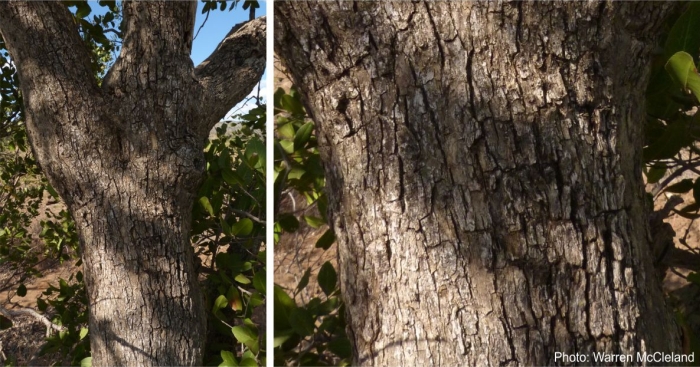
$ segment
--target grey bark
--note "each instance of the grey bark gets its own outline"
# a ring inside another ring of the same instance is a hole
[[[210,129],[233,105],[247,94],[261,77],[265,62],[265,19],[258,19],[235,27],[208,60],[195,69],[190,58],[196,3],[192,2],[124,2],[124,35],[121,53],[100,87],[92,75],[88,51],[82,42],[67,8],[59,2],[0,2],[0,31],[17,66],[25,103],[27,132],[34,152],[46,176],[68,205],[78,227],[89,299],[89,326],[93,365],[201,365],[205,336],[205,318],[202,296],[193,266],[193,251],[189,240],[192,203],[204,170],[203,148]]]
[[[330,218],[338,239],[342,296],[346,303],[349,334],[354,345],[354,362],[359,365],[552,365],[556,352],[588,354],[599,352],[632,354],[647,351],[680,352],[680,334],[667,308],[653,268],[641,170],[643,99],[654,34],[670,5],[658,3],[602,2],[547,2],[525,3],[487,2],[284,2],[275,4],[275,49],[303,96],[316,126],[326,171]]]

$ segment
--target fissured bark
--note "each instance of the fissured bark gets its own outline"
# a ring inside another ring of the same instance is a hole
[[[606,2],[287,2],[275,3],[275,49],[304,98],[316,126],[327,176],[330,217],[338,238],[341,285],[356,364],[383,366],[412,365],[563,365],[556,352],[589,355],[585,364],[596,364],[592,353],[680,352],[679,333],[667,308],[652,266],[641,172],[643,101],[653,37],[669,5],[658,3]]]
[[[207,60],[195,69],[190,58],[196,2],[123,2],[123,41],[121,53],[99,87],[91,71],[88,50],[81,40],[71,15],[61,2],[0,2],[0,31],[17,66],[25,103],[27,131],[33,151],[50,182],[66,202],[76,222],[80,238],[89,303],[89,325],[93,365],[201,365],[205,337],[205,318],[202,296],[193,266],[193,251],[189,240],[192,203],[205,166],[203,150],[210,129],[234,105],[248,93],[261,77],[265,62],[265,19],[261,18],[236,26]]]

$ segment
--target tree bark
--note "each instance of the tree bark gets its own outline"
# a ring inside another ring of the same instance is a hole
[[[326,172],[330,218],[338,238],[341,287],[346,306],[349,334],[354,346],[354,362],[359,365],[564,365],[555,352],[587,355],[584,365],[595,364],[592,353],[681,352],[679,335],[653,271],[641,169],[643,98],[654,34],[670,5],[657,3],[601,2],[383,2],[275,2],[275,49],[303,96],[316,127]]]
[[[17,66],[25,103],[27,132],[34,152],[46,176],[68,205],[78,228],[89,300],[89,324],[93,365],[201,365],[205,336],[205,316],[190,241],[191,212],[195,194],[204,172],[203,148],[211,128],[232,106],[249,92],[262,75],[265,61],[265,19],[258,19],[235,27],[209,59],[195,70],[190,57],[196,2],[124,2],[124,37],[120,55],[100,87],[92,74],[88,53],[80,38],[67,8],[59,2],[0,2],[0,31]]]

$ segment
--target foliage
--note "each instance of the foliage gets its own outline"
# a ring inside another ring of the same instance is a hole
[[[700,215],[700,171],[696,168],[700,167],[700,112],[700,76],[696,67],[700,53],[700,35],[697,31],[700,27],[700,3],[691,2],[683,8],[681,13],[669,18],[667,30],[662,36],[663,41],[652,63],[651,79],[646,92],[647,101],[646,106],[647,118],[645,126],[645,146],[643,152],[645,167],[644,172],[648,184],[654,185],[649,195],[651,203],[662,199],[662,192],[669,196],[690,193],[692,200],[679,209],[660,211],[661,215],[667,217],[674,213],[691,220],[689,227]],[[687,306],[670,294],[670,304],[674,305],[678,322],[683,331],[686,345],[684,352],[700,352],[700,342],[687,321],[695,317]],[[698,274],[692,272],[687,278],[691,286],[697,287],[700,283]],[[679,239],[688,251],[698,252],[687,244],[685,240],[689,231]]]
[[[313,127],[313,123],[307,117],[299,96],[293,88],[288,94],[279,88],[274,95],[275,113],[275,156],[274,191],[276,220],[275,225],[275,242],[284,233],[292,233],[300,230],[300,218],[312,227],[317,228],[326,225],[327,198],[324,192],[325,180]],[[299,365],[306,366],[329,365],[349,365],[351,356],[351,347],[345,331],[344,305],[340,297],[337,272],[331,262],[325,262],[320,268],[315,279],[322,291],[321,295],[313,297],[308,303],[300,305],[293,299],[309,285],[312,269],[307,269],[296,288],[291,293],[276,284],[274,290],[274,329],[275,365]],[[295,194],[305,196],[308,206],[304,212],[282,212],[280,208],[280,198],[289,194]],[[336,238],[329,228],[316,243],[316,248],[329,249]],[[317,208],[320,216],[306,215],[312,208]]]
[[[700,77],[695,66],[700,51],[700,36],[695,31],[700,24],[700,4],[692,2],[670,27],[662,51],[657,54],[652,65],[651,79],[647,89],[647,120],[645,126],[645,139],[644,158],[646,166],[645,171],[647,182],[656,186],[652,194],[654,199],[663,192],[680,194],[693,191],[695,199],[700,197],[700,181],[687,178],[677,182],[678,178],[689,172],[697,172],[696,168],[700,165],[700,150],[696,145],[696,141],[700,136],[700,116],[698,112],[700,93]],[[699,217],[700,204],[696,201],[675,212],[691,219]]]
[[[206,176],[192,213],[192,241],[200,262],[197,271],[207,276],[204,282],[210,332],[204,362],[214,365],[265,365],[264,334],[259,324],[264,317],[265,289],[265,250],[261,251],[265,230],[265,145],[263,137],[265,122],[265,107],[258,98],[258,105],[247,113],[221,125],[205,150]],[[16,296],[26,296],[25,280],[39,274],[38,265],[48,259],[70,260],[79,258],[80,254],[75,224],[56,193],[46,180],[31,153],[24,128],[22,101],[16,69],[0,37],[0,266],[10,270],[20,278]],[[85,284],[78,260],[75,273],[51,286],[37,299],[38,310],[66,329],[49,337],[39,353],[58,357],[54,364],[90,365]],[[86,46],[91,52],[93,70],[99,84],[116,55],[121,41],[121,9],[116,1],[99,1],[102,15],[91,15],[96,3],[84,1],[64,1],[71,11]],[[39,238],[28,228],[41,217]],[[259,7],[256,1],[246,1],[248,7]],[[47,203],[58,209],[48,209]]]
[[[696,31],[700,25],[700,3],[690,2],[678,16],[670,18],[664,41],[652,63],[651,79],[646,92],[647,102],[646,106],[647,116],[645,127],[645,145],[643,153],[645,168],[644,172],[648,183],[655,186],[649,196],[652,201],[658,200],[663,192],[669,195],[691,193],[693,200],[678,210],[673,209],[673,213],[692,220],[700,218],[700,178],[698,178],[700,163],[700,149],[697,142],[700,137],[700,115],[697,110],[700,105],[700,76],[696,67],[700,51],[700,35]]]
[[[237,6],[239,2],[243,1],[242,9],[247,10],[251,8],[254,9],[260,8],[259,2],[256,0],[235,0],[231,1],[221,0],[203,0],[204,6],[202,10],[202,14],[206,13],[212,10],[218,9],[222,11],[226,10],[227,5],[229,11],[233,9]],[[230,5],[227,4],[230,3]]]
[[[2,190],[0,194],[0,265],[5,265],[20,277],[19,281],[23,282],[29,276],[38,274],[34,267],[39,263],[39,256],[44,251],[33,246],[38,239],[33,237],[28,228],[34,218],[39,215],[38,211],[46,184],[42,179],[35,161],[26,151],[26,146],[21,141],[19,146],[11,137],[0,140],[0,186]]]
[[[240,125],[224,123],[216,129],[216,138],[212,139],[205,150],[207,165],[205,181],[199,191],[199,202],[193,209],[192,241],[195,245],[200,258],[210,259],[210,264],[203,264],[207,274],[206,287],[207,309],[211,311],[209,326],[210,331],[207,356],[205,362],[227,366],[265,365],[265,334],[260,325],[265,316],[266,272],[265,251],[259,251],[265,236],[265,146],[263,135],[266,115],[264,103],[240,117]]]
[[[54,317],[51,322],[66,327],[63,331],[48,336],[47,341],[41,348],[39,355],[43,355],[58,352],[63,359],[69,358],[71,365],[80,365],[83,360],[89,357],[90,348],[87,325],[88,321],[88,315],[87,308],[88,302],[82,271],[78,272],[70,276],[68,280],[60,279],[58,285],[50,285],[37,301],[38,310],[45,313],[50,306],[53,310]],[[80,262],[75,265],[79,266]]]
[[[63,3],[70,8],[74,8],[73,17],[82,38],[86,45],[91,51],[91,64],[97,80],[100,81],[105,74],[113,57],[118,49],[120,44],[121,32],[121,10],[116,1],[101,0],[97,3],[101,7],[105,7],[107,10],[104,15],[93,15],[91,19],[87,17],[92,13],[91,3],[87,1],[70,0]],[[111,32],[115,37],[111,39],[106,36]]]

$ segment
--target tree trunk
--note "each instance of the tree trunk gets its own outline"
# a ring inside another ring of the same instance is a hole
[[[190,57],[196,2],[124,2],[122,52],[100,87],[92,74],[88,53],[79,36],[67,8],[59,2],[1,2],[0,7],[0,31],[18,68],[25,103],[27,131],[35,154],[49,180],[66,202],[76,222],[80,239],[89,303],[89,324],[93,365],[198,365],[202,363],[206,320],[190,240],[191,211],[197,189],[204,172],[203,148],[211,128],[232,106],[249,92],[262,75],[265,56],[265,22],[262,18],[234,28],[212,56],[195,70]]]
[[[354,346],[354,362],[359,365],[549,365],[566,363],[557,352],[588,356],[583,364],[597,364],[592,353],[680,352],[678,332],[653,272],[641,169],[643,98],[654,34],[669,6],[657,3],[593,2],[496,3],[492,2],[339,2],[286,2],[275,4],[275,49],[303,96],[316,126],[326,171],[331,223],[337,234],[342,295],[346,303],[349,334]]]

